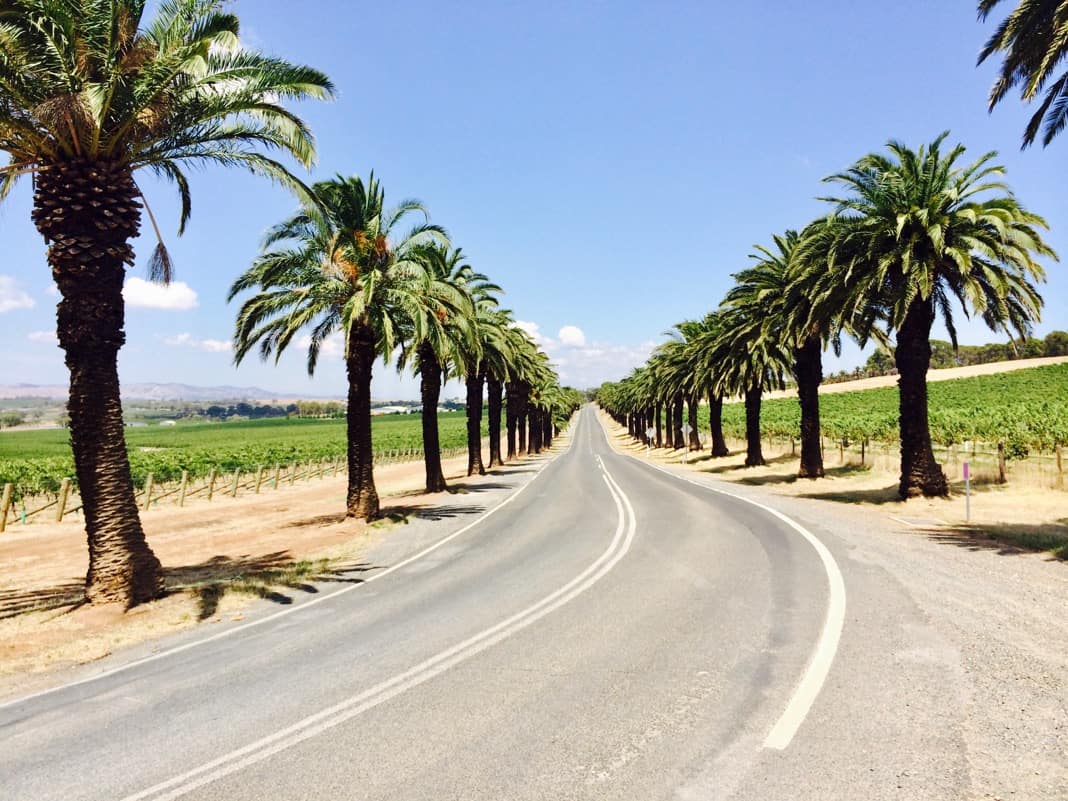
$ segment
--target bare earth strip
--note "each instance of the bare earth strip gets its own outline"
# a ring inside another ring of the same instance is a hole
[[[1008,372],[1068,362],[1068,356],[1059,356],[999,362],[953,368],[938,369],[929,371],[926,378],[930,382],[935,382]],[[886,375],[852,381],[832,383],[825,383],[820,386],[820,394],[831,394],[897,386],[898,379],[897,375]],[[764,399],[796,398],[796,389],[792,388],[784,390],[765,393]]]
[[[376,480],[387,519],[371,525],[344,517],[345,478],[316,478],[262,494],[231,498],[223,496],[184,507],[159,507],[141,514],[149,543],[164,564],[170,596],[126,613],[116,607],[89,608],[75,605],[88,564],[84,531],[78,521],[11,526],[0,538],[0,698],[31,690],[50,681],[47,674],[61,667],[95,661],[122,647],[203,624],[240,619],[244,605],[260,597],[285,604],[309,590],[310,582],[328,580],[361,569],[361,555],[388,535],[394,521],[433,505],[439,496],[422,494],[424,470],[422,461],[376,467]],[[466,455],[442,462],[450,483],[465,476]]]

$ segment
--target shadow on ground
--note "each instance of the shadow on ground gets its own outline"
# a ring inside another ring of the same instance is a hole
[[[487,510],[484,506],[473,504],[468,505],[441,505],[435,506],[417,505],[413,506],[395,505],[382,508],[382,514],[383,518],[393,523],[400,523],[407,524],[412,519],[424,519],[434,521],[457,518],[481,514]]]
[[[1063,518],[1056,522],[1042,525],[1007,524],[983,524],[923,530],[923,534],[933,541],[973,551],[993,551],[1000,555],[1017,555],[1036,551],[1047,552],[1052,560],[1068,562],[1068,518]]]

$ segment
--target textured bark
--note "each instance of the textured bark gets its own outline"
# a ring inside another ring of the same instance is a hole
[[[373,473],[373,450],[371,416],[371,386],[373,365],[376,353],[374,332],[368,323],[364,322],[354,325],[350,333],[346,364],[348,378],[347,443],[348,479],[346,508],[348,516],[373,521],[379,516],[380,506]]]
[[[545,412],[543,416],[542,437],[543,447],[547,449],[551,448],[553,439],[555,435],[551,412]]]
[[[138,233],[140,222],[138,191],[128,167],[106,163],[73,162],[53,165],[37,174],[32,219],[48,244],[48,260],[62,299],[57,306],[57,333],[70,375],[69,417],[71,441],[79,490],[82,497],[89,556],[85,593],[90,603],[120,602],[129,607],[164,594],[162,567],[147,543],[138,514],[124,436],[117,363],[118,351],[125,342],[122,289],[126,264],[133,264],[133,251],[128,241]]]
[[[488,376],[487,385],[488,426],[489,430],[489,468],[502,465],[503,461],[501,457],[501,427],[502,405],[502,383],[491,375]]]
[[[483,405],[483,389],[485,382],[486,374],[484,365],[480,364],[476,367],[472,365],[465,380],[466,388],[466,410],[468,461],[467,475],[484,475],[486,471],[482,459],[482,448],[481,425]]]
[[[425,342],[418,349],[422,407],[422,433],[426,481],[425,489],[427,493],[441,492],[447,489],[441,465],[440,443],[437,411],[442,381],[442,368],[431,346]]]
[[[716,457],[728,456],[730,452],[725,442],[722,424],[722,414],[723,400],[721,396],[709,391],[708,397],[710,410],[709,415],[711,442],[711,456]]]
[[[529,405],[528,399],[529,393],[529,388],[524,384],[520,384],[520,393],[517,398],[518,446],[518,455],[522,456],[526,454],[528,449],[528,427]]]
[[[762,453],[762,448],[760,426],[760,413],[762,397],[762,388],[759,386],[745,390],[746,428],[747,451],[745,467],[765,465]]]
[[[516,382],[509,382],[507,386],[506,414],[507,436],[507,457],[509,461],[516,458],[518,451],[518,445],[517,441],[519,412],[518,391],[518,386]]]
[[[655,407],[654,417],[655,425],[655,447],[659,448],[663,447],[663,434],[661,418],[661,404],[657,403]]]
[[[689,449],[692,451],[700,451],[702,449],[698,427],[698,397],[692,397],[687,400],[688,414],[688,423],[690,427],[689,438]]]
[[[529,441],[529,452],[536,454],[540,453],[542,446],[542,418],[540,410],[534,409],[529,412],[529,428],[530,432]]]
[[[822,344],[819,338],[808,338],[801,348],[795,349],[794,356],[795,360],[794,369],[801,414],[800,425],[801,453],[800,457],[799,478],[819,478],[825,475],[820,442],[820,424],[819,387],[822,380]]]
[[[686,447],[686,443],[682,432],[683,418],[683,400],[680,396],[675,399],[672,406],[672,426],[671,430],[672,434],[672,445],[673,449],[682,449]]]
[[[932,302],[917,297],[912,303],[898,332],[895,353],[895,361],[899,376],[899,419],[901,443],[901,474],[898,494],[904,499],[920,495],[931,497],[948,495],[948,482],[933,453],[929,428],[926,375],[930,364],[930,332],[935,316]]]

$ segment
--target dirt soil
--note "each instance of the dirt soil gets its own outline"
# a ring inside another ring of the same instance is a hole
[[[241,617],[243,607],[261,596],[285,604],[309,582],[329,579],[342,571],[359,569],[361,555],[393,528],[387,519],[370,525],[344,517],[346,480],[341,476],[300,482],[258,495],[220,497],[187,505],[155,508],[141,514],[148,541],[164,566],[169,596],[126,612],[116,605],[93,607],[79,605],[88,559],[84,531],[79,521],[13,526],[0,537],[0,697],[31,691],[48,682],[48,673],[63,667],[97,660],[117,649],[191,627]],[[385,512],[434,504],[434,496],[421,494],[425,472],[421,461],[376,467],[376,482]],[[466,455],[443,461],[443,468],[450,481],[465,476]]]

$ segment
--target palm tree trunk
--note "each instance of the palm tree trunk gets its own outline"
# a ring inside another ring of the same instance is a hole
[[[482,461],[482,449],[481,426],[483,402],[483,389],[486,377],[485,366],[481,364],[470,366],[465,380],[466,388],[466,407],[468,462],[467,475],[484,475],[486,471]]]
[[[722,413],[723,401],[722,396],[716,394],[710,390],[708,394],[710,411],[709,420],[711,439],[711,455],[718,458],[728,456],[730,452],[726,445],[722,425]]]
[[[488,403],[489,455],[489,468],[503,465],[501,454],[501,423],[502,401],[502,383],[491,374],[488,377],[487,383]]]
[[[746,389],[745,396],[747,453],[745,467],[759,466],[765,464],[762,452],[760,421],[760,415],[762,396],[762,387],[759,385]]]
[[[822,380],[822,343],[818,337],[809,337],[802,346],[794,351],[794,370],[801,413],[800,428],[801,448],[799,477],[816,479],[825,475],[820,442],[820,424],[819,387]]]
[[[71,441],[79,490],[82,498],[89,555],[85,587],[86,599],[92,603],[120,602],[129,607],[162,596],[164,589],[162,566],[146,542],[138,513],[124,435],[117,362],[118,351],[125,342],[122,288],[125,275],[124,264],[133,264],[133,251],[128,241],[140,230],[138,191],[128,167],[103,163],[76,162],[56,165],[38,173],[32,218],[48,244],[48,260],[62,298],[57,309],[57,333],[70,375],[69,415]]]
[[[659,448],[663,447],[663,434],[661,416],[661,404],[658,402],[655,407],[654,417],[655,425],[655,447]]]
[[[447,489],[441,465],[440,443],[437,412],[442,380],[442,368],[431,345],[424,343],[418,347],[419,369],[421,380],[422,422],[422,433],[426,481],[425,492],[430,493],[440,492]]]
[[[899,494],[902,499],[921,495],[929,497],[948,495],[948,483],[945,475],[934,457],[929,428],[926,375],[930,364],[930,332],[935,316],[932,302],[918,297],[911,304],[904,320],[898,331],[895,352],[895,362],[899,375],[899,418],[901,445],[901,471]]]
[[[686,447],[686,443],[682,432],[683,416],[683,399],[679,395],[674,401],[672,411],[672,445],[673,449],[682,449]]]
[[[373,471],[373,450],[371,416],[371,386],[373,365],[376,353],[374,332],[370,325],[364,322],[354,325],[350,333],[346,365],[348,378],[347,441],[348,479],[346,508],[347,516],[371,521],[378,517],[380,509]]]
[[[540,453],[542,446],[542,435],[541,431],[542,419],[540,410],[535,409],[530,412],[529,418],[530,432],[530,452],[536,454]]]
[[[526,455],[528,448],[528,427],[529,405],[528,397],[529,391],[524,383],[521,387],[521,393],[517,398],[518,446],[518,456]]]
[[[506,411],[507,441],[507,459],[510,461],[515,459],[518,453],[517,446],[518,422],[519,415],[518,388],[516,382],[509,382],[507,388]]]
[[[698,398],[695,396],[687,399],[688,413],[688,423],[690,427],[689,438],[689,449],[692,451],[698,451],[702,450],[698,428]]]

